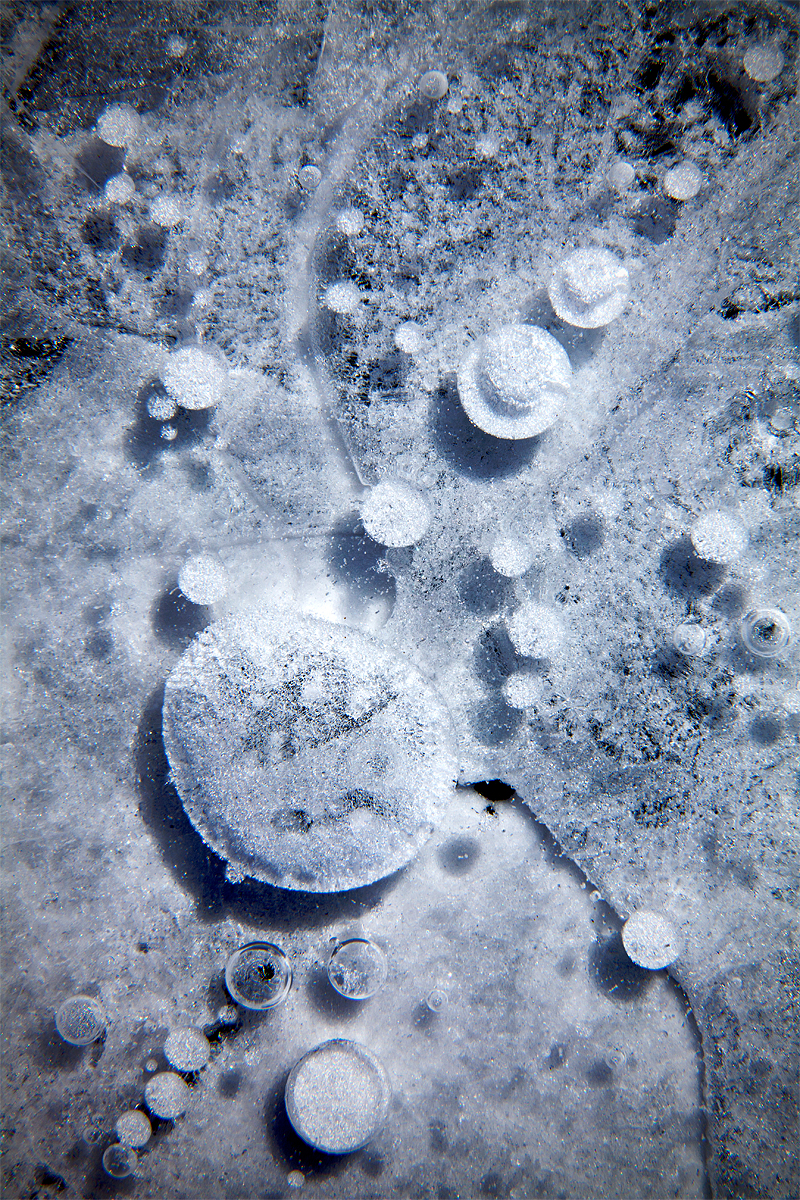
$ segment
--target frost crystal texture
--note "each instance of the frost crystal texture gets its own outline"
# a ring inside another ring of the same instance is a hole
[[[390,1098],[388,1075],[379,1060],[364,1047],[354,1042],[336,1039],[318,1046],[298,1062],[290,1073],[286,1086],[286,1110],[292,1125],[301,1138],[317,1149],[330,1154],[350,1153],[362,1147],[373,1138],[386,1120]]]
[[[180,1076],[171,1072],[162,1072],[153,1076],[145,1086],[145,1101],[151,1113],[164,1119],[174,1119],[185,1112],[191,1099],[191,1090]]]
[[[673,644],[678,651],[687,657],[698,657],[703,654],[707,643],[707,635],[700,625],[688,621],[677,626],[673,633]]]
[[[607,325],[621,314],[627,302],[630,284],[628,271],[616,257],[607,250],[592,248],[573,251],[557,267],[551,277],[548,294],[556,314],[569,324],[582,328],[595,328]]]
[[[189,600],[199,605],[209,605],[221,600],[227,593],[230,587],[230,578],[224,565],[216,558],[210,555],[197,555],[187,560],[181,568],[178,578],[178,582],[182,592]]]
[[[413,545],[420,541],[427,531],[431,522],[431,510],[421,491],[400,480],[384,480],[373,488],[361,505],[361,518],[368,535],[382,545],[394,548]]]
[[[136,187],[131,177],[121,172],[107,181],[104,187],[104,195],[106,200],[111,203],[126,203],[136,195]]]
[[[283,887],[315,891],[333,891],[360,886],[389,874],[410,860],[429,835],[450,795],[457,769],[450,745],[449,712],[419,671],[358,630],[289,614],[254,613],[221,621],[202,633],[185,653],[167,681],[163,710],[164,739],[175,782],[191,821],[215,851],[246,874]]]
[[[470,420],[479,428],[497,438],[520,439],[536,436],[552,425],[563,411],[572,381],[571,367],[565,351],[551,335],[539,328],[523,325],[505,325],[479,340],[468,352],[458,372],[458,386],[461,403]]]
[[[360,292],[356,285],[348,281],[338,281],[330,286],[326,291],[323,300],[324,305],[331,311],[341,316],[353,315],[358,308],[360,301]]]
[[[334,989],[342,995],[353,1000],[362,1000],[370,998],[380,990],[386,980],[387,972],[386,958],[380,947],[367,938],[352,938],[337,945],[332,952],[327,969],[328,978]]]
[[[57,1031],[64,1040],[76,1046],[84,1046],[93,1043],[105,1032],[106,1020],[102,1007],[99,1002],[89,997],[78,995],[64,1001],[56,1013],[55,1020]]]
[[[529,544],[518,538],[511,535],[501,534],[495,539],[490,548],[489,557],[492,565],[499,574],[508,578],[518,578],[525,574],[533,564],[534,558],[533,549]]]
[[[739,557],[747,545],[748,537],[745,527],[737,518],[720,511],[709,511],[701,516],[691,528],[691,540],[695,550],[702,559],[722,564],[730,564]]]
[[[447,93],[449,86],[447,76],[441,71],[432,70],[427,72],[420,78],[419,85],[420,94],[427,99],[434,100],[442,99]]]
[[[183,215],[180,203],[175,197],[167,195],[156,198],[150,208],[151,219],[159,225],[165,228],[175,227],[181,220]]]
[[[131,1110],[119,1116],[114,1127],[120,1142],[124,1145],[136,1148],[140,1148],[147,1144],[152,1134],[152,1127],[146,1114],[138,1110]]]
[[[200,1070],[208,1063],[210,1056],[210,1045],[208,1040],[201,1031],[193,1028],[181,1028],[170,1032],[163,1047],[168,1063],[177,1070],[190,1072]]]
[[[201,410],[213,407],[219,403],[228,373],[215,356],[197,346],[187,346],[170,355],[163,372],[163,382],[168,392],[181,407],[188,410]]]
[[[682,945],[678,932],[672,923],[658,914],[644,909],[633,914],[624,924],[622,934],[623,944],[626,952],[633,962],[642,967],[652,970],[660,969],[673,963],[681,953]]]

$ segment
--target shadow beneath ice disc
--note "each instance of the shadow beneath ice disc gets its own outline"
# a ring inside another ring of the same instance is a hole
[[[352,514],[339,522],[329,536],[327,546],[327,564],[334,580],[352,590],[361,602],[381,601],[392,610],[396,597],[396,580],[387,568],[385,560],[386,549],[364,533],[358,515]]]
[[[643,968],[632,962],[625,951],[620,932],[615,932],[610,936],[598,938],[592,945],[589,952],[589,967],[590,977],[597,989],[609,998],[624,1002],[630,1002],[638,998],[648,989],[657,973]]]
[[[378,906],[386,892],[395,886],[407,868],[403,867],[390,876],[365,886],[340,892],[320,893],[285,889],[250,878],[234,884],[226,876],[226,862],[205,843],[187,816],[178,793],[170,780],[170,769],[163,741],[162,716],[164,689],[162,685],[149,696],[138,726],[133,752],[140,815],[156,840],[163,858],[182,887],[195,898],[198,916],[206,920],[230,919],[275,930],[317,929],[345,916],[355,919]]]
[[[518,472],[532,463],[541,442],[541,437],[515,440],[498,439],[484,432],[471,423],[460,403],[455,376],[450,375],[443,380],[432,402],[430,416],[434,444],[441,455],[456,472],[478,479],[501,478]]]
[[[689,537],[684,536],[671,544],[662,552],[659,567],[659,575],[665,587],[670,591],[687,598],[696,598],[712,594],[718,590],[724,581],[726,570],[724,566],[701,558],[696,553]]]
[[[153,631],[158,640],[175,650],[181,650],[187,647],[194,637],[210,624],[212,617],[211,608],[193,603],[183,594],[176,581],[172,581],[165,589],[154,605],[152,615]]]
[[[317,966],[311,973],[306,987],[306,991],[310,1004],[316,1012],[330,1020],[348,1021],[359,1015],[369,1001],[351,999],[340,994],[331,985],[325,969]]]

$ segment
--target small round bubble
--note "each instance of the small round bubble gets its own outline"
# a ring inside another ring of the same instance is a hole
[[[716,510],[711,510],[701,515],[693,525],[690,531],[691,540],[696,553],[703,559],[725,565],[732,563],[739,557],[747,546],[748,538],[747,530],[741,521],[731,514]]]
[[[174,1119],[186,1112],[191,1097],[191,1090],[180,1076],[171,1072],[160,1072],[152,1077],[145,1086],[144,1098],[149,1111],[162,1119]]]
[[[225,971],[226,986],[231,997],[245,1008],[256,1010],[264,1010],[277,1006],[287,998],[292,984],[292,970],[288,958],[278,946],[264,942],[250,942],[237,949],[228,960]]]
[[[214,604],[226,595],[230,587],[230,576],[223,563],[212,555],[201,554],[190,557],[181,567],[178,578],[179,587],[185,596],[195,604],[204,605]]]
[[[673,644],[680,653],[687,657],[698,657],[703,654],[707,644],[707,635],[699,623],[687,622],[677,626],[673,633]]]
[[[791,627],[787,617],[781,610],[775,608],[752,609],[742,617],[741,624],[742,639],[746,647],[755,655],[766,658],[776,657],[789,645],[791,638]]]
[[[120,1142],[124,1145],[135,1148],[140,1148],[147,1144],[152,1134],[152,1127],[146,1114],[139,1110],[130,1110],[119,1117],[116,1122],[115,1129]]]
[[[177,405],[174,399],[169,395],[159,392],[155,392],[147,399],[147,408],[149,416],[157,421],[170,421],[177,411]]]
[[[298,181],[302,189],[309,192],[316,189],[320,184],[322,177],[322,173],[318,167],[313,164],[308,164],[300,169],[298,173]]]
[[[781,74],[785,63],[784,53],[776,47],[761,46],[757,45],[748,48],[744,55],[743,62],[747,75],[756,82],[771,82]]]
[[[396,346],[401,352],[411,355],[418,353],[421,349],[423,344],[423,331],[417,322],[409,321],[400,324],[394,331],[394,341]]]
[[[663,180],[663,188],[666,194],[673,199],[680,201],[685,201],[695,197],[702,187],[703,177],[702,173],[694,163],[684,162],[667,171]]]
[[[365,938],[352,938],[338,944],[332,951],[327,968],[328,979],[335,990],[345,997],[354,1000],[363,1000],[372,997],[382,988],[387,976],[387,964],[385,955],[379,946]]]
[[[362,213],[358,209],[352,208],[348,208],[339,213],[336,222],[336,226],[339,232],[348,237],[354,237],[361,233],[365,227],[365,219]]]
[[[116,1143],[107,1147],[102,1156],[102,1163],[104,1171],[113,1178],[118,1179],[128,1178],[134,1173],[137,1163],[137,1156],[133,1148],[120,1143]]]
[[[625,950],[631,960],[638,965],[649,970],[656,970],[668,966],[679,957],[682,947],[681,939],[675,926],[660,914],[646,910],[641,910],[633,914],[623,925],[622,939]]]
[[[97,122],[97,134],[107,144],[115,147],[126,148],[132,145],[137,139],[141,132],[141,119],[138,113],[129,104],[112,104],[103,111]]]
[[[548,289],[548,294],[554,310],[562,320],[579,328],[598,328],[606,325],[621,315],[627,303],[630,289],[629,273],[620,260],[610,252],[601,248],[576,249],[560,262],[552,274]]]
[[[619,160],[611,166],[608,175],[608,179],[612,186],[621,191],[625,190],[630,187],[636,177],[634,168],[631,164],[623,160]]]
[[[361,298],[358,287],[354,283],[347,281],[338,281],[327,288],[323,297],[323,303],[326,308],[340,316],[351,316],[357,311]]]
[[[173,34],[167,39],[166,48],[168,56],[177,59],[182,58],[186,53],[188,49],[188,43],[182,36]]]
[[[210,1043],[204,1034],[199,1030],[192,1028],[181,1028],[172,1031],[167,1037],[164,1047],[165,1056],[170,1065],[177,1070],[189,1072],[201,1070],[208,1063],[210,1056]]]
[[[432,518],[431,509],[423,493],[405,481],[388,479],[382,481],[371,490],[361,505],[361,518],[366,532],[376,541],[385,546],[395,548],[413,545],[419,542],[428,531]]]
[[[435,70],[431,70],[422,75],[419,81],[419,91],[421,95],[427,99],[434,100],[442,99],[447,93],[449,85],[447,77],[443,72]]]
[[[519,654],[529,657],[548,658],[557,653],[565,643],[565,630],[557,615],[548,607],[539,603],[531,601],[520,606],[507,621],[508,633],[512,643]]]
[[[441,1011],[447,1002],[447,996],[443,989],[439,988],[434,988],[427,996],[425,1002],[428,1009],[433,1013],[437,1013]]]
[[[221,399],[228,377],[227,367],[214,356],[199,346],[189,345],[177,350],[170,354],[165,363],[162,378],[167,391],[180,406],[189,410],[202,410],[216,406]]]
[[[102,1007],[98,1001],[90,997],[79,995],[68,998],[62,1003],[55,1015],[56,1028],[60,1036],[72,1045],[81,1046],[89,1045],[102,1036],[106,1028],[106,1019]]]
[[[499,534],[495,539],[490,547],[489,556],[493,568],[501,575],[508,578],[519,578],[529,570],[534,560],[533,548],[526,542],[516,536],[505,534]]]
[[[107,181],[104,187],[104,197],[108,202],[124,204],[133,199],[136,193],[136,187],[131,177],[121,172]]]
[[[171,228],[175,226],[182,220],[183,212],[179,201],[173,196],[167,195],[156,198],[150,206],[150,216],[153,221],[164,228]]]

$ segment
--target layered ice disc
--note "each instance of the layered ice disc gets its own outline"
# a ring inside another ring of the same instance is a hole
[[[207,842],[240,872],[285,888],[324,892],[358,887],[388,875],[409,861],[430,834],[451,794],[458,767],[452,750],[449,711],[417,669],[359,630],[289,614],[258,612],[219,621],[203,632],[182,657],[167,681],[163,710],[163,734],[173,778],[190,819]]]
[[[578,249],[567,256],[554,270],[548,289],[549,298],[557,315],[568,324],[582,328],[597,328],[607,325],[621,314],[627,303],[630,288],[629,273],[619,259],[609,251],[599,248]]]
[[[469,350],[458,371],[458,387],[461,403],[471,422],[488,434],[501,439],[521,439],[536,436],[551,426],[563,412],[572,382],[572,371],[566,352],[552,336],[540,328],[520,324],[502,326],[479,340]]]

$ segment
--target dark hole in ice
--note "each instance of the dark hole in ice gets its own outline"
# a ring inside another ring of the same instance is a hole
[[[332,987],[325,969],[318,965],[311,971],[306,988],[308,999],[314,1010],[329,1021],[348,1021],[364,1013],[364,1002],[344,996]]]
[[[473,668],[476,676],[485,686],[497,689],[501,688],[506,679],[516,670],[524,660],[520,658],[511,642],[504,625],[495,625],[483,631],[474,649],[473,658]]]
[[[474,199],[482,184],[482,171],[476,167],[466,167],[461,169],[447,172],[447,182],[451,199],[458,202]]]
[[[213,174],[204,182],[202,190],[206,198],[210,203],[215,204],[232,199],[236,192],[236,184],[223,170]]]
[[[379,600],[393,608],[396,596],[396,584],[394,576],[385,568],[385,548],[364,533],[357,516],[353,515],[344,519],[335,527],[328,540],[327,547],[327,562],[335,582],[349,585],[361,601]]]
[[[86,653],[92,658],[99,661],[110,656],[113,649],[113,641],[111,637],[108,633],[101,630],[94,630],[87,638],[85,642]]]
[[[500,779],[489,780],[477,782],[472,785],[473,789],[480,795],[492,803],[496,803],[511,800],[515,793],[515,789]]]
[[[120,237],[118,228],[112,214],[99,212],[90,214],[85,220],[81,228],[81,237],[84,243],[99,252],[109,252],[114,250],[119,243]]]
[[[682,537],[667,547],[662,553],[659,566],[659,575],[667,589],[688,598],[696,598],[714,593],[723,582],[726,572],[725,566],[700,558],[696,553],[689,537]]]
[[[505,1185],[502,1175],[498,1172],[494,1171],[490,1171],[483,1176],[479,1185],[479,1196],[486,1197],[490,1200],[503,1200],[510,1195],[510,1188]]]
[[[242,1072],[238,1069],[233,1068],[223,1071],[219,1078],[218,1087],[219,1094],[225,1098],[233,1098],[239,1091],[242,1080]]]
[[[482,557],[465,568],[460,577],[458,587],[459,594],[468,611],[477,615],[489,615],[497,613],[506,601],[512,584],[495,570],[488,559]]]
[[[440,863],[444,870],[453,875],[462,875],[468,873],[472,868],[480,855],[480,848],[477,842],[471,838],[462,837],[451,840],[440,848],[438,854]]]
[[[634,215],[632,224],[635,233],[645,237],[655,244],[660,244],[667,240],[674,232],[676,227],[676,208],[675,203],[665,197],[655,196],[641,202]]]
[[[602,546],[604,539],[604,533],[602,521],[596,515],[577,518],[560,532],[570,550],[580,559],[590,556]]]
[[[411,1015],[411,1023],[414,1028],[422,1031],[428,1034],[432,1033],[437,1023],[437,1013],[432,1010],[426,1002],[420,1001],[414,1008]]]
[[[513,81],[516,73],[516,63],[515,58],[509,49],[504,46],[497,46],[485,56],[478,66],[478,71],[480,75],[489,79]]]
[[[620,1001],[631,1001],[643,994],[650,985],[655,974],[633,963],[625,951],[620,933],[616,933],[611,936],[598,939],[592,944],[589,954],[589,966],[590,976],[596,986],[603,994]]]
[[[764,747],[771,745],[779,741],[783,733],[783,724],[775,715],[758,715],[752,719],[749,725],[749,731],[751,739],[756,745]]]
[[[613,1081],[614,1076],[613,1071],[609,1064],[603,1059],[598,1059],[591,1063],[585,1073],[587,1080],[592,1087],[602,1087],[609,1086]]]
[[[125,149],[110,146],[98,138],[93,138],[75,158],[78,177],[84,185],[100,190],[108,180],[122,171],[126,154]]]
[[[136,242],[126,244],[122,253],[122,260],[125,265],[148,278],[152,277],[165,263],[169,235],[165,230],[157,226],[143,226],[137,232]]]
[[[707,78],[712,107],[734,138],[753,126],[753,119],[742,95],[730,81],[711,71]]]
[[[158,304],[158,313],[160,317],[179,319],[187,316],[192,305],[194,297],[193,293],[189,291],[183,291],[179,288],[165,290]]]
[[[455,377],[450,376],[442,381],[431,406],[431,423],[434,442],[438,451],[453,469],[463,474],[480,479],[500,478],[518,472],[531,463],[541,442],[539,437],[515,440],[498,439],[484,432],[471,423],[460,402]]]
[[[174,649],[184,649],[192,639],[208,625],[212,618],[211,610],[207,607],[193,603],[183,594],[175,581],[166,588],[154,605],[152,617],[153,630],[157,638]]]
[[[567,1051],[565,1046],[555,1043],[551,1048],[545,1062],[546,1066],[551,1070],[557,1069],[563,1065],[567,1058]]]
[[[448,1150],[449,1144],[444,1124],[441,1122],[431,1122],[429,1126],[429,1146],[432,1152],[442,1154]]]
[[[44,1164],[41,1164],[36,1167],[34,1174],[34,1178],[37,1185],[41,1187],[53,1188],[56,1193],[59,1194],[67,1189],[68,1185],[62,1177]]]

